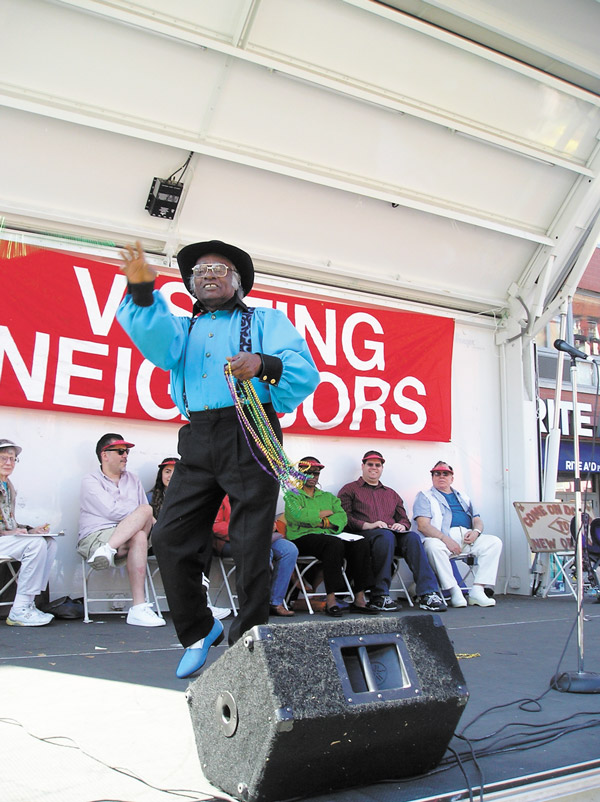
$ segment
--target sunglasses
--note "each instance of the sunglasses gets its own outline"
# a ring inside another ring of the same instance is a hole
[[[109,449],[105,449],[105,451],[115,452],[121,456],[125,454],[129,454],[131,449],[127,448],[107,448]]]
[[[434,471],[433,470],[432,475],[438,477],[444,476],[444,477],[453,475],[448,471]]]

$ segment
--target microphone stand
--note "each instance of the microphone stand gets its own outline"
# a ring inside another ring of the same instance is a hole
[[[583,535],[581,501],[581,487],[579,453],[577,368],[576,363],[577,357],[571,352],[570,375],[571,379],[573,402],[574,473],[575,499],[575,544],[577,591],[577,632],[578,666],[577,671],[565,672],[553,676],[550,682],[550,687],[561,692],[576,693],[600,693],[600,674],[584,671],[583,605]]]

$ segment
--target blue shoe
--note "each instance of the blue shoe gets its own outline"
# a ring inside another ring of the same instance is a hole
[[[192,675],[204,665],[206,661],[210,647],[218,645],[223,639],[224,628],[220,620],[215,619],[211,630],[200,642],[202,645],[196,648],[187,648],[177,667],[176,674],[177,678],[185,678]]]

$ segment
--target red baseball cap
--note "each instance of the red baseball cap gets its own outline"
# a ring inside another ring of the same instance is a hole
[[[445,462],[438,462],[431,470],[432,475],[434,471],[446,471],[452,474],[454,473],[452,467]]]
[[[158,466],[159,468],[175,464],[179,462],[179,458],[169,457],[163,460]]]
[[[325,466],[315,457],[302,457],[302,459],[298,462],[298,466],[301,471],[307,468],[324,468]]]
[[[107,450],[113,450],[117,448],[134,448],[135,444],[128,442],[124,440],[115,440],[102,447],[101,451],[103,452]]]
[[[319,462],[317,458],[309,456],[308,457],[304,457],[299,461],[298,466],[301,471],[314,467],[322,469],[326,466]]]
[[[375,459],[379,460],[382,464],[385,463],[385,459],[383,457],[380,452],[373,450],[368,450],[363,456],[362,461],[363,465],[367,460],[371,459]]]

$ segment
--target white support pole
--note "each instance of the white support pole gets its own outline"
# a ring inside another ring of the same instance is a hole
[[[560,404],[562,392],[562,382],[564,359],[564,352],[558,351],[555,398],[554,415],[553,422],[546,439],[542,501],[556,501],[556,486],[558,469],[560,442]],[[567,314],[567,310],[563,308],[560,325],[560,338],[565,340]]]

